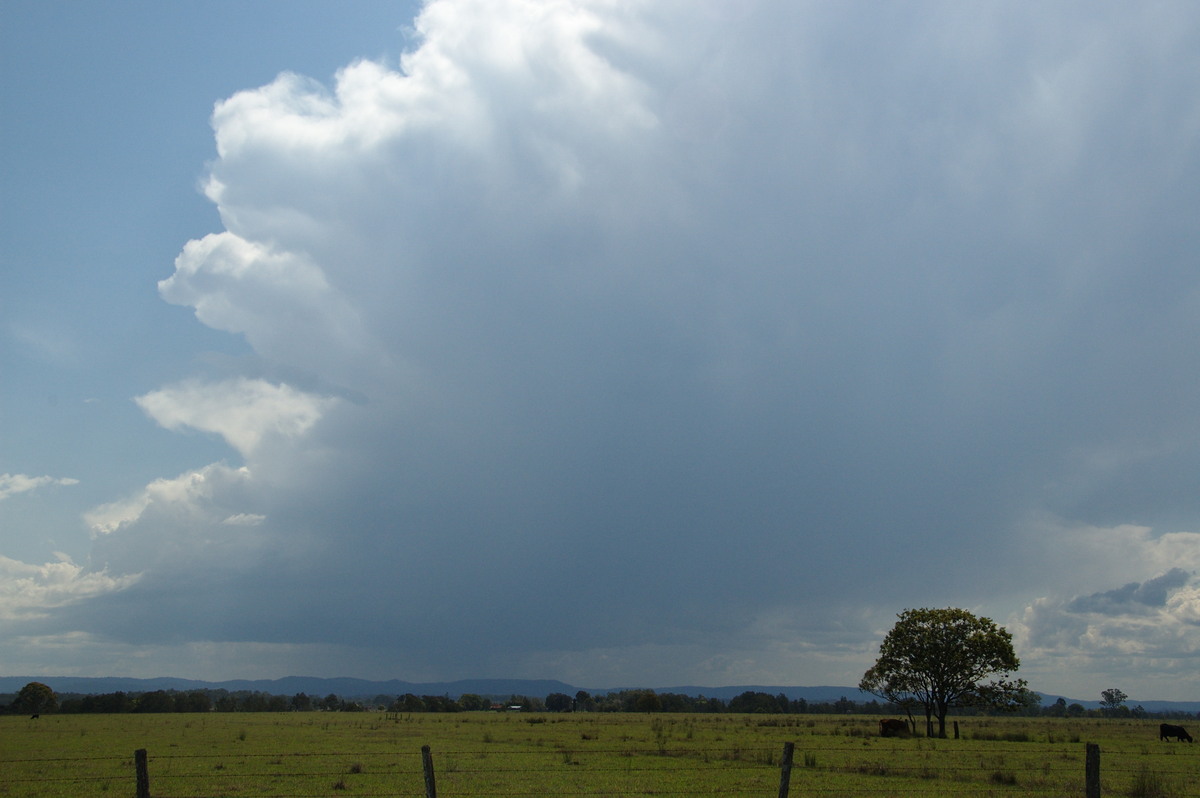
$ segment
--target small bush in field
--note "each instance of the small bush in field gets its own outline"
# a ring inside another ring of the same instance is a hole
[[[1132,798],[1167,798],[1168,794],[1161,776],[1143,767],[1135,776],[1128,795]]]

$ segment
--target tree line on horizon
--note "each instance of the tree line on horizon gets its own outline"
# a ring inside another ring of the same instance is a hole
[[[615,691],[594,697],[582,689],[573,696],[555,691],[542,699],[511,695],[505,703],[471,692],[452,700],[449,696],[378,695],[372,703],[345,701],[334,693],[322,699],[298,693],[290,698],[259,692],[230,692],[226,690],[154,691],[139,694],[115,693],[66,699],[61,703],[49,687],[36,681],[26,685],[8,707],[35,714],[55,707],[65,712],[342,711],[386,710],[391,713],[448,712],[491,710],[541,712],[653,712],[780,714],[893,714],[903,712],[911,729],[917,729],[916,713],[924,714],[925,736],[945,738],[947,715],[1011,714],[1041,716],[1080,717],[1090,713],[1078,704],[1067,705],[1064,698],[1045,708],[1040,695],[1028,689],[1026,681],[1014,676],[1020,665],[1009,632],[994,621],[957,607],[905,609],[882,641],[876,663],[864,673],[858,688],[876,699],[857,703],[842,696],[838,701],[817,703],[749,690],[728,701],[645,689]],[[1126,708],[1127,695],[1116,687],[1102,691],[1101,717],[1152,717],[1143,707]],[[1153,717],[1194,717],[1187,712],[1163,712]]]
[[[649,690],[624,690],[595,695],[580,690],[575,696],[554,692],[542,698],[521,695],[489,696],[468,693],[455,698],[414,694],[378,695],[371,699],[347,699],[332,693],[323,697],[299,693],[289,696],[256,691],[230,691],[222,689],[167,690],[80,695],[67,693],[60,697],[43,684],[30,683],[17,694],[0,695],[0,711],[9,714],[89,714],[232,712],[384,712],[397,714],[491,711],[538,713],[594,712],[599,713],[677,713],[798,715],[802,714],[885,715],[901,713],[901,706],[877,700],[855,701],[844,696],[835,701],[813,702],[749,690],[729,700]],[[1168,719],[1196,719],[1200,714],[1178,711],[1151,712],[1139,707],[1116,706],[1093,710],[1061,699],[1042,707],[1039,694],[1031,693],[1028,703],[1012,712],[965,707],[953,713],[957,716],[1008,714],[1027,717],[1118,717]]]

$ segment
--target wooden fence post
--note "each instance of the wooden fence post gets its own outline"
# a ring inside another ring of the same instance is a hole
[[[1100,750],[1098,744],[1088,743],[1086,747],[1085,774],[1085,798],[1100,798],[1101,794],[1100,781]]]
[[[436,788],[433,764],[430,746],[424,745],[421,750],[425,784],[426,798],[436,798]]]
[[[151,798],[150,794],[148,770],[148,758],[146,749],[137,749],[135,753],[136,787],[136,798]]]
[[[778,794],[779,798],[788,798],[790,783],[790,776],[792,768],[794,753],[794,742],[785,742],[781,759],[780,768],[781,769],[779,790]]]

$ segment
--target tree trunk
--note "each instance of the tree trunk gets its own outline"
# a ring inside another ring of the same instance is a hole
[[[948,713],[948,705],[940,701],[937,706],[938,732],[939,739],[946,739],[946,717]]]

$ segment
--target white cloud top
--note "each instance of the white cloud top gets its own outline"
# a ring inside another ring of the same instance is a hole
[[[170,525],[177,526],[182,520],[190,525],[196,518],[205,518],[210,521],[233,517],[210,509],[219,494],[233,495],[246,489],[251,480],[250,471],[245,467],[235,469],[221,464],[214,464],[202,469],[184,474],[172,479],[158,479],[131,498],[99,506],[86,514],[85,519],[96,535],[107,535],[141,520],[149,513],[156,513],[160,522],[174,520]]]
[[[276,385],[260,380],[242,378],[218,383],[187,382],[152,392],[137,398],[138,405],[161,426],[171,430],[187,427],[221,435],[229,445],[246,457],[251,456],[266,438],[275,437],[286,439],[301,436],[313,426],[334,400],[304,393],[284,384]]]
[[[28,565],[0,555],[0,623],[43,618],[52,610],[125,589],[137,582],[139,574],[111,576],[102,571],[89,571],[67,560],[39,565]]]
[[[228,231],[188,242],[176,262],[175,275],[159,283],[160,294],[171,303],[194,306],[198,320],[216,329],[242,334],[260,353],[290,366],[298,359],[289,354],[302,351],[304,363],[323,358],[326,366],[334,369],[340,357],[362,358],[373,347],[356,313],[329,284],[322,269],[304,253],[277,249],[274,245],[248,241]],[[291,211],[279,207],[272,215],[285,218],[285,224],[307,232],[319,224],[310,218],[293,218]],[[264,230],[265,241],[274,241],[279,230]]]
[[[71,478],[56,478],[48,476],[31,477],[27,475],[3,473],[0,477],[0,502],[15,495],[32,491],[46,486],[55,485],[68,486],[78,484],[78,480]]]

